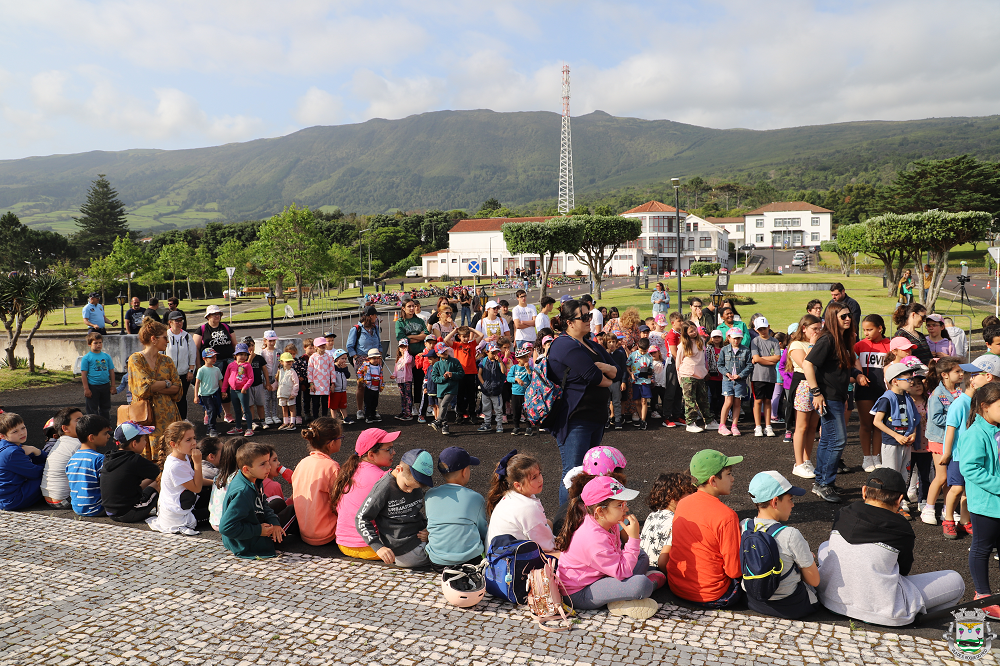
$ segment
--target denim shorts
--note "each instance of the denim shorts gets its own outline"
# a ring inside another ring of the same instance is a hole
[[[652,399],[652,384],[633,384],[633,399],[636,400],[643,398],[644,399]]]
[[[950,486],[965,486],[964,476],[962,474],[960,470],[959,461],[953,460],[949,462],[947,469],[947,484]]]
[[[748,388],[745,380],[732,380],[723,376],[722,385],[722,396],[730,396],[738,398],[748,398]]]

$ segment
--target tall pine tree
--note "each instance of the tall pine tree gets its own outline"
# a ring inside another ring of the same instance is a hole
[[[105,257],[112,252],[115,239],[119,236],[126,236],[130,233],[125,213],[125,206],[119,198],[117,193],[103,174],[99,174],[99,178],[93,182],[87,197],[87,201],[80,209],[81,217],[74,218],[80,229],[73,239],[78,248],[82,257]]]

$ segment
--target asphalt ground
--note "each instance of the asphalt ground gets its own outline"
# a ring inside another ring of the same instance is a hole
[[[790,443],[785,446],[779,438],[723,437],[713,432],[691,434],[680,428],[653,427],[644,433],[630,428],[621,431],[607,430],[603,442],[621,449],[627,459],[628,486],[639,491],[641,497],[629,506],[641,521],[649,511],[643,502],[659,472],[686,470],[691,456],[702,448],[715,448],[729,455],[744,455],[744,461],[735,468],[736,482],[734,493],[723,500],[743,518],[757,515],[746,489],[754,473],[774,468],[808,490],[812,483],[790,475],[793,459]],[[412,448],[423,448],[435,455],[448,446],[462,446],[483,461],[473,474],[470,487],[485,495],[493,467],[502,456],[514,448],[539,458],[545,479],[541,500],[551,518],[557,511],[561,464],[553,436],[542,433],[529,438],[510,435],[510,424],[503,435],[476,432],[476,426],[453,426],[449,437],[415,421],[399,422],[392,417],[399,408],[398,394],[392,386],[380,402],[383,429],[404,433],[396,441],[397,456]],[[3,409],[21,414],[30,430],[29,443],[41,446],[43,425],[60,407],[83,404],[80,384],[70,384],[57,387],[6,392],[2,397]],[[954,542],[943,539],[940,526],[930,526],[915,520],[911,523],[916,533],[916,558],[913,574],[951,568],[961,572],[967,584],[966,601],[972,600],[973,590],[967,560],[971,537],[965,536]],[[836,506],[827,503],[810,493],[798,499],[789,524],[802,531],[814,553],[829,534]],[[861,455],[855,414],[843,458],[853,471],[837,479],[846,502],[860,500],[860,487],[867,475],[860,469]],[[292,469],[306,454],[306,444],[297,432],[278,432],[272,429],[258,432],[255,437],[274,446],[282,463]],[[888,629],[939,640],[946,627],[944,621],[927,626]],[[311,547],[296,540],[288,542],[287,549],[322,556],[341,557],[336,547]],[[346,426],[342,448],[336,459],[342,462],[352,450],[361,426]],[[81,518],[69,511],[51,511],[42,503],[31,510],[76,520],[92,520],[112,524],[108,518]],[[852,624],[845,618],[822,609],[808,619],[845,625]],[[205,434],[200,406],[190,405],[189,414],[200,437]],[[994,591],[1000,590],[1000,570],[991,564],[991,579]],[[683,605],[665,589],[657,592],[657,599]],[[218,539],[219,535],[206,526],[201,538]],[[744,423],[743,433],[753,432],[752,424]],[[115,405],[122,403],[122,396],[113,396]],[[865,625],[868,629],[886,631],[875,625]],[[130,527],[146,530],[144,523]],[[282,481],[289,495],[290,486]],[[350,395],[349,406],[356,404]],[[854,620],[855,627],[865,624]],[[738,612],[755,615],[749,610]]]

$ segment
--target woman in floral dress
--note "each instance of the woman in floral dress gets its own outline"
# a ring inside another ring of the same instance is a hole
[[[152,319],[146,319],[139,332],[138,336],[144,350],[132,354],[127,361],[129,388],[134,400],[151,400],[153,409],[155,430],[149,437],[152,448],[146,456],[155,451],[157,460],[162,463],[168,453],[160,445],[161,436],[168,425],[181,419],[177,403],[181,398],[181,384],[176,368],[172,360],[164,353],[168,345],[167,326]]]

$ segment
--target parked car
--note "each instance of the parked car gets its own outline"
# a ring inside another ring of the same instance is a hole
[[[802,251],[797,251],[793,257],[791,264],[793,266],[805,266],[807,262],[807,255]]]
[[[423,277],[423,270],[422,266],[413,266],[408,269],[405,274],[406,277]]]

